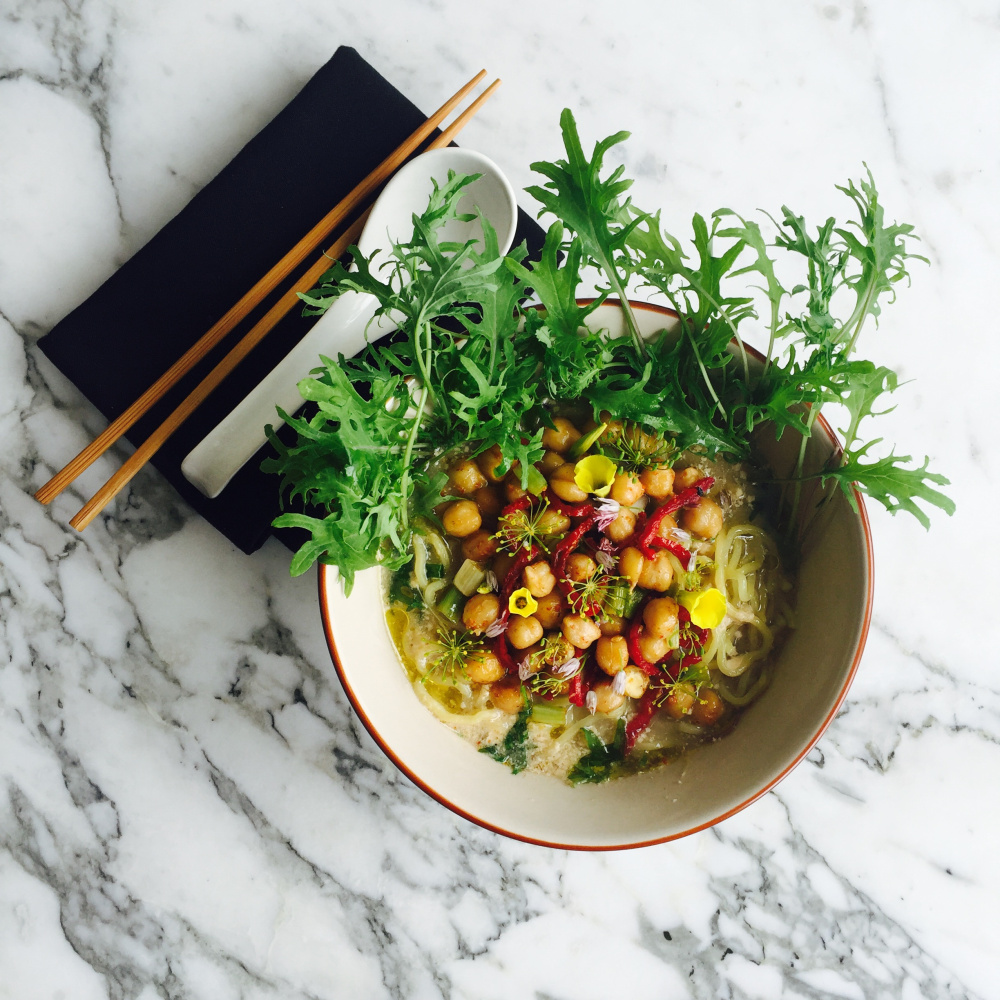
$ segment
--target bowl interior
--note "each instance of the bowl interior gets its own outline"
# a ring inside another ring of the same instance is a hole
[[[401,666],[385,624],[379,569],[358,574],[351,598],[345,598],[333,568],[320,567],[320,601],[329,643],[341,681],[359,716],[385,752],[409,777],[447,806],[479,824],[520,839],[564,848],[601,849],[637,846],[680,837],[718,821],[750,803],[787,773],[816,742],[842,701],[861,655],[870,613],[871,556],[867,520],[838,493],[826,505],[804,551],[797,591],[798,626],[783,645],[770,687],[746,711],[730,734],[654,771],[593,786],[572,787],[536,774],[514,774],[476,750],[429,713],[418,701]],[[828,426],[818,421],[807,452],[807,464],[822,462],[838,445]],[[781,441],[768,443],[767,457],[774,468],[790,467],[800,437],[787,432]],[[640,306],[637,315],[643,333],[653,333],[674,321],[664,309]],[[615,335],[623,332],[619,307],[608,304],[597,310],[590,321]]]

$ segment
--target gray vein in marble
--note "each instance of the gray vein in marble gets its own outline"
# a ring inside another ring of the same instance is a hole
[[[93,4],[81,3],[76,5],[51,1],[47,4],[26,4],[20,10],[31,9],[34,26],[39,33],[46,31],[58,69],[54,75],[18,70],[0,74],[0,80],[26,77],[55,93],[72,95],[96,124],[107,176],[117,208],[119,228],[124,242],[127,234],[127,225],[112,161],[112,142],[109,103],[112,96],[109,75],[113,62],[113,40],[118,14],[112,7],[107,10],[108,22],[101,30],[89,19],[93,17]],[[15,24],[22,20],[19,12],[10,12],[5,19]],[[39,9],[48,6],[50,10]]]
[[[783,971],[786,987],[815,998],[841,993],[834,981],[859,987],[864,999],[903,996],[907,978],[920,985],[926,998],[971,998],[955,974],[930,958],[898,923],[886,916],[874,902],[833,869],[795,828],[780,791],[770,795],[782,803],[788,825],[784,847],[794,859],[794,869],[774,864],[774,846],[739,839],[736,846],[755,859],[756,867],[734,886],[720,878],[711,882],[721,904],[712,928],[718,934],[724,917],[743,928],[744,935],[721,934],[717,945],[757,966],[764,964]],[[846,905],[833,910],[817,890],[809,872],[818,865],[843,897]],[[720,988],[714,962],[707,962],[701,975],[699,996],[730,996]],[[807,976],[821,977],[829,976],[826,986],[810,985]],[[723,841],[728,839],[725,825],[713,834]]]

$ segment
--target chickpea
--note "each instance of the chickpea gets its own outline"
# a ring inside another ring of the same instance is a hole
[[[644,489],[639,479],[629,472],[622,472],[615,476],[610,492],[611,498],[626,506],[636,503],[644,494]]]
[[[582,435],[572,422],[564,418],[556,417],[554,421],[555,427],[543,429],[542,443],[545,448],[560,453],[566,452]]]
[[[646,628],[640,628],[637,639],[640,650],[647,661],[654,664],[659,662],[668,654],[670,647],[668,640],[650,633]]]
[[[723,529],[723,513],[721,507],[714,501],[707,497],[703,497],[695,507],[685,508],[681,516],[682,526],[693,534],[706,539],[715,537]]]
[[[504,478],[504,486],[506,498],[509,503],[513,503],[527,495],[527,491],[521,487],[520,472],[511,470]]]
[[[610,682],[602,681],[594,685],[592,689],[596,696],[595,712],[610,713],[620,707],[624,702],[625,696],[614,691]]]
[[[600,623],[601,631],[603,636],[616,636],[621,635],[625,627],[625,620],[619,616],[610,614]]]
[[[475,491],[472,498],[480,508],[482,517],[496,517],[501,511],[504,505],[502,499],[495,489],[489,486],[485,486]]]
[[[550,449],[545,451],[540,461],[536,463],[536,467],[547,477],[557,468],[563,464],[565,464],[565,460],[559,452]]]
[[[560,665],[575,656],[575,649],[559,632],[550,632],[547,636],[548,641],[544,661],[548,666]]]
[[[644,470],[639,477],[642,485],[647,495],[655,499],[662,499],[670,495],[673,491],[675,475],[673,470],[669,467],[657,468],[651,467]]]
[[[466,673],[470,681],[477,684],[488,684],[500,679],[506,672],[495,654],[488,650],[477,650],[466,657],[464,662]]]
[[[497,467],[502,463],[502,453],[499,445],[494,445],[476,457],[476,462],[480,470],[487,480],[494,483],[499,482],[504,476],[497,472]]]
[[[541,560],[526,567],[523,572],[524,584],[533,597],[539,598],[544,597],[552,592],[556,584],[556,580],[547,561]]]
[[[671,718],[680,719],[690,714],[696,703],[696,699],[693,687],[686,685],[676,685],[666,699],[664,705],[664,709]]]
[[[524,695],[519,678],[515,676],[508,676],[493,683],[490,689],[490,696],[495,708],[509,714],[517,714],[524,706]]]
[[[500,613],[500,603],[498,597],[493,594],[474,594],[466,600],[462,615],[463,624],[472,631],[483,632],[496,621]]]
[[[523,650],[520,663],[530,676],[538,673],[543,664],[543,658],[539,655],[541,652],[541,642],[536,642]]]
[[[621,636],[607,637],[603,636],[597,640],[596,651],[596,660],[601,669],[606,673],[612,676],[625,669],[628,664],[629,656],[626,640]]]
[[[646,561],[639,548],[627,547],[620,553],[618,574],[627,579],[633,588],[640,584]]]
[[[601,411],[599,418],[601,423],[608,424],[601,438],[610,442],[616,441],[621,436],[624,431],[624,425],[622,421],[618,419],[612,419],[609,411]]]
[[[625,668],[625,689],[624,693],[631,698],[637,699],[642,697],[649,685],[650,680],[646,673],[634,665],[631,665]]]
[[[674,470],[674,476],[673,491],[679,492],[692,486],[698,481],[704,477],[704,473],[696,467],[688,467]]]
[[[656,533],[657,537],[664,539],[669,539],[674,531],[677,529],[677,523],[675,519],[672,515],[666,515],[661,519]]]
[[[549,488],[560,500],[564,500],[568,503],[583,503],[587,498],[587,492],[576,485],[576,462],[568,462],[564,465],[560,465],[558,469],[549,476]]]
[[[506,634],[509,642],[515,649],[524,649],[541,640],[544,630],[542,623],[534,616],[521,617],[512,615]]]
[[[481,528],[482,520],[478,506],[472,500],[459,500],[448,505],[442,516],[442,522],[446,532],[456,537],[464,538]]]
[[[637,515],[627,507],[622,507],[613,521],[609,524],[604,533],[614,542],[621,543],[631,536],[635,529]]]
[[[549,478],[549,488],[561,499],[570,503],[580,503],[587,499],[588,494],[576,484],[575,479],[576,463],[566,463],[555,470]]]
[[[561,512],[553,508],[548,508],[539,515],[536,522],[539,530],[542,534],[549,535],[558,535],[563,534],[568,531],[571,523],[570,518]]]
[[[725,706],[720,696],[713,689],[705,688],[700,692],[697,700],[691,711],[693,721],[702,726],[710,726],[715,724],[723,713]]]
[[[673,578],[673,571],[667,551],[659,551],[652,560],[646,560],[639,577],[639,585],[647,589],[663,592],[670,588]]]
[[[643,620],[650,633],[664,639],[669,638],[678,627],[678,605],[671,597],[663,597],[651,600],[645,607],[643,611]]]
[[[449,475],[449,481],[454,491],[465,495],[473,494],[478,490],[487,485],[486,480],[479,468],[474,462],[468,459],[463,459],[451,468]]]
[[[480,529],[467,536],[462,543],[461,550],[464,557],[477,562],[484,562],[497,553],[497,541],[489,532]]]
[[[594,559],[584,553],[577,552],[570,555],[566,561],[566,577],[575,582],[582,582],[592,577],[598,568]]]
[[[555,589],[547,595],[538,598],[538,606],[534,615],[546,629],[552,629],[560,626],[567,605],[562,593]]]
[[[586,649],[601,636],[600,626],[586,617],[578,615],[567,615],[562,620],[562,635],[578,649]]]

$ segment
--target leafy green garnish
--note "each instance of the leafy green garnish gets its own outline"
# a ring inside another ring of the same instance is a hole
[[[393,574],[389,591],[389,605],[398,605],[407,610],[413,610],[423,608],[425,603],[416,587],[412,585],[410,578],[412,567],[412,561],[402,567]]]
[[[599,783],[616,776],[625,760],[626,744],[626,724],[624,719],[618,719],[612,741],[606,745],[597,734],[585,727],[581,731],[589,751],[581,757],[567,775],[569,781],[575,785],[585,783]]]
[[[284,513],[275,522],[275,526],[304,528],[312,532],[312,540],[304,544],[292,561],[292,575],[302,573],[318,556],[333,555],[348,593],[353,583],[354,573],[381,560],[388,568],[398,568],[408,557],[404,541],[409,496],[397,488],[403,473],[402,449],[411,420],[402,415],[410,405],[410,392],[401,376],[391,375],[370,380],[371,396],[365,400],[339,365],[324,357],[323,367],[314,372],[318,377],[303,380],[299,387],[305,399],[315,402],[317,409],[313,417],[285,418],[298,435],[296,443],[286,447],[269,428],[269,437],[278,457],[264,461],[264,470],[280,473],[282,490],[306,503],[324,507],[329,512],[322,519],[303,513]]]
[[[630,235],[643,217],[631,218],[631,200],[620,198],[633,182],[622,178],[624,167],[620,165],[604,180],[600,175],[605,154],[628,137],[629,133],[622,131],[596,143],[589,161],[585,156],[572,112],[566,108],[562,113],[560,121],[567,158],[553,163],[542,161],[532,163],[532,169],[549,178],[543,186],[533,186],[525,189],[575,233],[578,259],[584,257],[600,269],[608,283],[608,291],[619,297],[633,345],[639,357],[645,356],[645,348],[628,302],[626,291],[630,276],[627,264],[629,260],[623,253]]]
[[[472,178],[450,175],[415,218],[413,239],[391,246],[388,266],[377,270],[352,247],[356,271],[336,263],[304,298],[306,314],[316,315],[350,288],[376,296],[379,315],[392,316],[400,330],[390,343],[371,344],[354,359],[328,359],[299,387],[315,412],[288,421],[298,438],[288,447],[271,435],[278,456],[264,465],[281,476],[282,495],[298,509],[279,516],[276,526],[304,528],[311,535],[293,558],[292,573],[301,573],[317,559],[337,565],[348,591],[357,572],[373,565],[397,568],[408,560],[412,517],[433,518],[446,477],[432,472],[439,457],[460,446],[474,456],[496,444],[502,452],[501,473],[520,462],[522,488],[527,488],[530,466],[543,455],[541,440],[552,400],[581,400],[599,421],[628,421],[655,433],[655,451],[666,461],[672,448],[745,457],[762,423],[802,437],[794,467],[773,472],[784,485],[780,514],[794,529],[806,477],[836,484],[854,504],[854,486],[892,511],[904,510],[928,525],[927,506],[951,513],[955,506],[939,489],[945,477],[892,452],[879,459],[865,431],[899,385],[894,371],[854,356],[860,334],[907,279],[914,231],[908,224],[887,223],[872,174],[840,187],[856,217],[841,225],[832,217],[815,229],[788,207],[765,219],[774,232],[728,208],[693,216],[689,247],[662,225],[661,215],[632,205],[622,167],[604,172],[604,159],[627,133],[598,141],[588,159],[570,111],[560,117],[567,158],[533,164],[545,183],[528,189],[553,218],[539,260],[528,261],[523,247],[501,258],[494,232],[484,219],[484,244],[448,242],[440,235]],[[823,406],[842,406],[847,415],[844,455],[817,470],[805,470],[806,443]],[[641,288],[654,290],[678,312],[677,329],[642,340],[626,296]],[[627,336],[611,339],[582,327],[594,309],[610,294],[622,299]],[[761,372],[751,372],[741,334],[761,316],[769,347]],[[576,297],[585,278],[599,287],[596,301],[580,306]],[[618,452],[624,466],[641,461],[625,444]],[[540,308],[527,303],[532,289]]]
[[[866,495],[878,501],[892,513],[902,509],[909,512],[929,529],[930,523],[926,513],[914,502],[919,499],[952,515],[955,510],[955,503],[944,494],[930,486],[929,482],[945,486],[949,481],[944,477],[928,470],[928,459],[919,467],[909,468],[904,464],[912,461],[911,456],[897,456],[893,453],[886,457],[868,462],[863,460],[867,448],[878,443],[878,439],[853,453],[845,464],[825,471],[821,476],[822,483],[832,478],[842,487],[855,510],[857,506],[851,487],[855,486]]]
[[[529,740],[527,724],[533,710],[530,697],[527,697],[525,706],[518,714],[500,745],[493,745],[480,748],[479,752],[489,755],[494,759],[509,766],[515,775],[528,766],[531,744]]]

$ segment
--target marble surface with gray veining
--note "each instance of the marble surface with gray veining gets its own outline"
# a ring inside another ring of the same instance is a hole
[[[992,628],[997,615],[996,534],[989,524],[1000,452],[987,407],[996,397],[995,293],[1000,262],[1000,6],[976,0],[792,2],[461,3],[456,0],[282,0],[0,0],[0,998],[129,998],[567,998],[998,998],[1000,686]],[[288,578],[288,553],[275,543],[245,557],[198,519],[154,473],[145,473],[82,535],[66,522],[123,457],[109,453],[48,509],[32,493],[104,426],[98,414],[42,356],[35,342],[159,229],[290,99],[339,44],[350,44],[426,110],[484,65],[506,83],[462,139],[498,161],[519,189],[531,181],[529,162],[559,154],[558,111],[572,105],[588,141],[625,127],[634,133],[623,155],[640,205],[660,205],[678,230],[695,210],[793,207],[814,220],[843,209],[833,186],[871,166],[891,215],[915,223],[928,259],[869,338],[868,354],[912,380],[883,424],[886,437],[950,475],[959,513],[933,517],[933,531],[872,509],[877,571],[873,628],[857,679],[842,711],[804,763],[762,800],[716,827],[674,843],[623,853],[569,854],[506,840],[454,817],[399,775],[357,722],[332,671],[317,611],[315,577]]]

